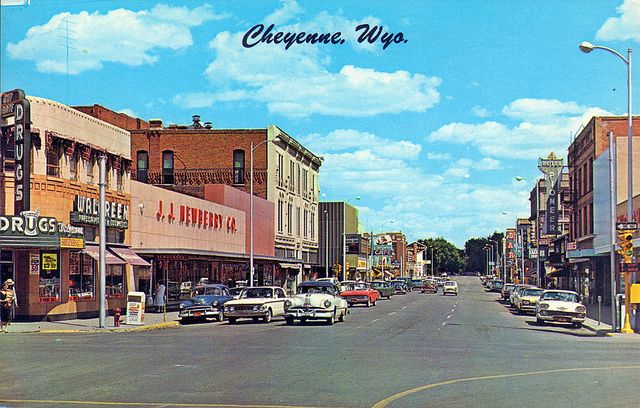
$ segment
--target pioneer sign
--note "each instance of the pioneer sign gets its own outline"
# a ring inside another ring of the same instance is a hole
[[[547,209],[545,217],[545,223],[543,233],[547,235],[559,235],[558,222],[558,214],[559,196],[561,185],[561,178],[563,166],[563,158],[558,159],[552,151],[546,159],[539,158],[539,162],[538,167],[545,175],[547,195]]]

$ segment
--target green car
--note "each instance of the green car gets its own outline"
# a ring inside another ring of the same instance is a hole
[[[413,289],[414,284],[411,278],[409,277],[398,277],[400,278],[396,278],[396,280],[401,280],[405,282],[409,291],[411,292]]]
[[[390,282],[382,281],[372,281],[371,284],[372,288],[376,290],[380,293],[381,297],[385,297],[388,299],[394,294],[395,290],[394,286],[389,283]]]

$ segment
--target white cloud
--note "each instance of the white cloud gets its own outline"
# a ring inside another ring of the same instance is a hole
[[[326,135],[314,134],[301,138],[301,142],[312,151],[319,151],[328,153],[356,149],[367,149],[362,151],[369,152],[381,158],[416,159],[420,153],[423,146],[406,140],[395,140],[382,138],[370,133],[351,129],[338,129],[331,132]]]
[[[126,108],[116,111],[119,113],[122,113],[134,118],[136,118],[140,117],[136,112],[130,109]]]
[[[596,38],[600,40],[607,41],[621,40],[622,41],[633,40],[640,43],[640,0],[624,0],[623,4],[616,9],[621,17],[609,17],[596,33]]]
[[[451,160],[451,155],[447,153],[442,153],[428,152],[426,157],[430,160],[439,161],[444,161]]]
[[[490,116],[490,112],[485,108],[482,107],[478,105],[474,105],[476,106],[472,107],[471,112],[474,116],[481,118],[485,118]]]
[[[190,10],[185,7],[173,7],[165,5],[158,5],[150,10],[143,10],[136,12],[121,8],[102,14],[98,12],[90,13],[85,11],[75,14],[65,12],[55,15],[44,25],[31,27],[22,41],[7,44],[7,52],[11,58],[35,61],[38,71],[50,73],[67,73],[66,48],[60,44],[62,36],[67,36],[67,26],[70,47],[68,72],[73,75],[92,70],[100,70],[105,62],[125,64],[131,66],[139,66],[145,64],[154,64],[159,58],[157,52],[162,49],[177,50],[191,46],[193,42],[190,29],[207,21],[223,18],[225,16],[216,14],[208,4]]]
[[[464,158],[458,160],[447,169],[444,174],[446,177],[463,178],[470,178],[470,169],[477,170],[495,170],[500,168],[500,162],[491,158],[484,158],[479,161]]]
[[[549,151],[554,151],[561,156],[565,154],[567,148],[570,135],[577,130],[593,116],[611,114],[602,109],[593,107],[582,107],[572,102],[562,102],[555,100],[519,99],[506,106],[502,111],[509,117],[522,120],[517,125],[513,126],[495,121],[489,121],[479,124],[471,124],[455,122],[443,126],[430,134],[427,139],[432,142],[441,142],[451,144],[467,144],[477,148],[482,156],[518,159],[529,159],[548,155]]]
[[[303,11],[302,7],[294,0],[281,0],[281,7],[263,19],[266,25],[272,24],[279,25],[284,23],[288,21],[295,16],[299,14]]]
[[[399,70],[391,72],[383,72],[364,67],[345,65],[336,71],[330,68],[331,60],[326,51],[335,45],[309,44],[294,46],[286,50],[283,45],[259,44],[251,48],[244,48],[241,44],[245,33],[220,32],[209,43],[209,47],[215,51],[216,57],[205,70],[205,75],[216,88],[216,92],[178,95],[175,100],[190,100],[202,107],[208,106],[217,101],[246,99],[264,103],[270,112],[289,117],[305,117],[315,114],[354,117],[364,117],[387,113],[424,112],[439,102],[440,96],[437,89],[441,82],[440,78]],[[334,15],[322,12],[309,21],[275,29],[284,32],[343,32],[345,38],[355,35],[353,28],[358,22],[380,23],[375,17],[367,17],[357,21],[348,19],[340,14]],[[355,40],[347,42],[361,49],[379,49],[379,45],[363,44],[359,46]],[[283,9],[289,7],[294,3],[285,3]]]

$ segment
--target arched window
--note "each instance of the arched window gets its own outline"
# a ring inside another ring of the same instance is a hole
[[[136,180],[144,183],[148,183],[148,151],[137,151],[136,168]]]
[[[174,152],[169,150],[164,150],[162,156],[162,184],[174,184]]]
[[[233,151],[233,184],[245,184],[245,154],[244,150],[237,149]]]

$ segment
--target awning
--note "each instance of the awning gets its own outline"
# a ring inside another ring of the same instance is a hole
[[[569,270],[565,268],[557,268],[552,265],[545,265],[545,275],[548,277],[564,277],[569,276]]]
[[[301,264],[293,263],[280,263],[280,266],[283,268],[300,269],[301,269]]]
[[[133,266],[144,266],[149,267],[152,265],[146,261],[139,256],[129,248],[113,247],[108,248],[116,255],[127,263]]]
[[[97,261],[99,261],[99,247],[94,245],[86,245],[84,250],[82,252],[90,256]],[[111,265],[120,264],[125,264],[126,262],[116,256],[112,253],[108,251],[105,251],[106,259],[106,264],[113,264]]]

